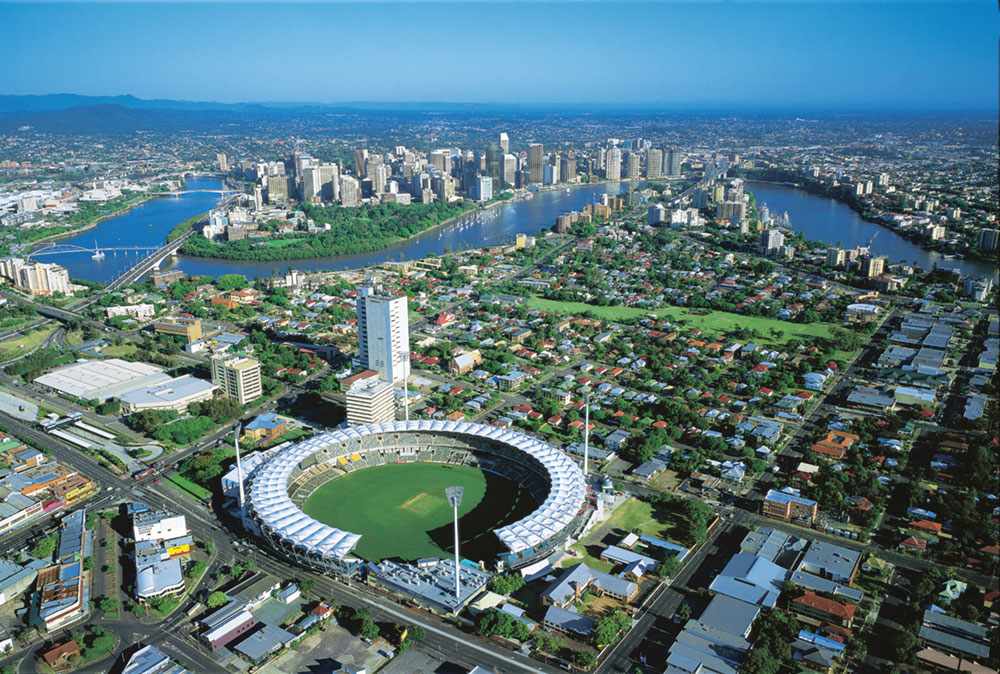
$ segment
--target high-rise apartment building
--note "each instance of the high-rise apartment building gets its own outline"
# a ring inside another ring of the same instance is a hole
[[[665,169],[668,177],[679,177],[681,174],[681,164],[682,156],[679,150],[672,149],[667,152]]]
[[[765,229],[760,234],[760,250],[765,255],[773,255],[777,253],[780,248],[784,245],[784,235],[780,230],[772,229]]]
[[[885,257],[868,255],[859,258],[859,269],[862,275],[869,279],[883,274],[885,266]]]
[[[661,177],[663,173],[663,152],[659,149],[650,149],[647,154],[647,179],[653,179]]]
[[[621,180],[621,149],[614,147],[608,150],[606,158],[605,176],[607,180]]]
[[[826,265],[832,268],[841,268],[846,265],[847,257],[845,249],[832,247],[827,249],[826,261]]]
[[[383,380],[395,383],[405,380],[409,374],[408,298],[404,295],[396,296],[386,291],[378,284],[370,280],[357,286],[356,299],[359,345],[359,361],[361,366],[376,371]]]
[[[217,162],[219,169],[219,171],[225,173],[229,171],[228,158],[226,153],[217,153]]]
[[[68,271],[59,264],[40,263],[20,258],[4,258],[0,263],[0,275],[7,279],[16,286],[27,290],[33,295],[50,295],[59,291],[65,295],[71,295]]]
[[[629,180],[638,180],[640,177],[640,155],[636,152],[631,152],[628,156],[627,171]]]
[[[213,384],[217,385],[225,396],[244,405],[261,397],[262,391],[260,364],[256,359],[232,354],[220,354],[211,359],[211,375]]]
[[[528,149],[528,182],[531,184],[541,184],[544,180],[544,151],[543,144],[539,143],[531,143]]]
[[[978,238],[978,246],[981,251],[995,251],[998,247],[998,239],[1000,239],[1000,230],[988,228],[985,228],[980,230]]]

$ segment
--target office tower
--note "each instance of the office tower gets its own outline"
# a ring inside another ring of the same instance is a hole
[[[449,175],[440,175],[434,177],[431,181],[431,185],[434,193],[437,200],[447,203],[454,199],[456,195],[456,190],[457,180]]]
[[[261,397],[262,391],[260,363],[256,359],[227,353],[214,356],[211,360],[211,373],[212,383],[218,386],[225,396],[244,405]]]
[[[503,151],[501,147],[498,143],[492,142],[488,144],[485,154],[485,174],[492,179],[492,185],[499,191],[504,188],[503,173]]]
[[[647,212],[647,224],[656,224],[663,223],[666,218],[666,210],[663,204],[656,204],[649,206]]]
[[[368,151],[365,149],[354,149],[354,168],[355,176],[358,178],[364,177],[366,168],[366,162],[368,155]]]
[[[304,168],[302,175],[302,199],[305,201],[310,201],[315,197],[320,197],[322,192],[322,188],[320,168],[312,166],[308,166]]]
[[[228,159],[226,153],[217,153],[217,162],[220,172],[225,173],[229,171]]]
[[[663,172],[663,154],[662,150],[656,149],[650,149],[647,154],[647,179],[653,179],[661,177]]]
[[[629,180],[638,180],[640,177],[640,155],[636,152],[629,153],[627,166],[628,176]]]
[[[483,202],[487,201],[493,198],[493,179],[488,176],[479,176],[476,184],[475,197],[478,201]]]
[[[614,147],[608,150],[606,158],[605,178],[608,180],[621,180],[621,149]]]
[[[672,149],[668,151],[666,158],[666,172],[668,177],[679,177],[681,174],[681,163],[682,157],[680,151]]]
[[[345,207],[355,207],[360,205],[360,185],[357,179],[351,176],[343,175],[340,180],[340,197],[341,205]]]
[[[539,143],[531,143],[528,149],[528,182],[532,184],[541,184],[544,180],[543,144]]]
[[[987,228],[985,228],[980,230],[978,238],[978,246],[980,250],[988,252],[997,250],[998,246],[998,238],[1000,238],[1000,230]]]
[[[380,154],[369,154],[369,155],[366,161],[366,165],[364,177],[374,180],[375,174],[378,168],[379,167],[384,165],[383,156]]]
[[[292,179],[282,173],[278,175],[269,175],[267,178],[267,195],[269,203],[280,201],[287,201],[292,192]]]
[[[383,194],[386,190],[387,185],[390,172],[390,167],[383,164],[380,164],[375,167],[374,174],[372,178],[373,187],[375,194]]]
[[[254,209],[257,211],[263,211],[263,191],[261,185],[254,185],[254,193],[253,197],[254,201]]]
[[[408,298],[404,295],[394,296],[370,279],[357,287],[356,302],[358,320],[359,360],[361,366],[376,371],[383,380],[394,383],[405,380],[409,372]]]
[[[347,423],[351,425],[390,422],[395,420],[395,391],[392,383],[375,377],[358,380],[346,393]]]
[[[881,187],[885,187],[889,185],[889,174],[883,172],[878,175],[877,185]]]
[[[321,188],[321,196],[324,201],[338,201],[340,197],[340,174],[339,165],[335,163],[321,163],[319,166],[319,177]]]
[[[576,158],[572,156],[562,157],[560,161],[560,179],[564,182],[574,182],[576,178],[577,170]]]
[[[765,229],[760,234],[760,242],[759,246],[762,253],[767,256],[775,254],[784,244],[784,235],[780,230],[772,229]]]
[[[832,268],[843,268],[846,264],[846,251],[841,248],[827,248],[826,265]]]
[[[518,158],[512,154],[504,154],[503,183],[507,186],[514,186],[517,184]]]
[[[295,153],[293,157],[293,161],[295,176],[298,180],[304,179],[305,170],[316,165],[315,161],[308,153]]]
[[[509,153],[509,135],[505,132],[501,132],[499,135],[499,141],[498,143],[504,154]]]
[[[451,154],[450,150],[444,149],[430,151],[428,158],[428,162],[442,172],[450,174],[451,172]]]

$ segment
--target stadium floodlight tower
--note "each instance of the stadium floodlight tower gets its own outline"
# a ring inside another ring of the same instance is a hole
[[[585,413],[584,444],[584,453],[583,470],[584,478],[586,479],[588,468],[589,442],[589,393],[584,393]]]
[[[242,428],[241,422],[237,422],[234,428],[234,443],[236,454],[236,461],[238,485],[240,516],[241,524],[245,527],[245,505],[244,478],[239,447],[239,438]]]
[[[460,597],[460,565],[459,544],[458,521],[458,509],[461,504],[464,490],[464,487],[458,486],[453,486],[445,489],[447,499],[449,503],[453,508],[454,514],[454,534],[455,556],[455,582],[456,602]]]

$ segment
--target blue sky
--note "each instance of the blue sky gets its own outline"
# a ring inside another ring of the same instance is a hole
[[[70,93],[225,101],[430,101],[538,103],[655,103],[674,108],[714,105],[759,108],[934,110],[996,110],[998,95],[997,35],[1000,24],[995,3],[985,0],[967,3],[765,2],[532,3],[218,4],[0,4],[6,56],[0,70],[0,94]]]

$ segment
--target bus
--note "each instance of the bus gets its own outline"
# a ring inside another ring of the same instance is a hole
[[[138,479],[151,475],[153,472],[153,467],[149,467],[144,469],[137,471],[133,474],[133,478]]]

